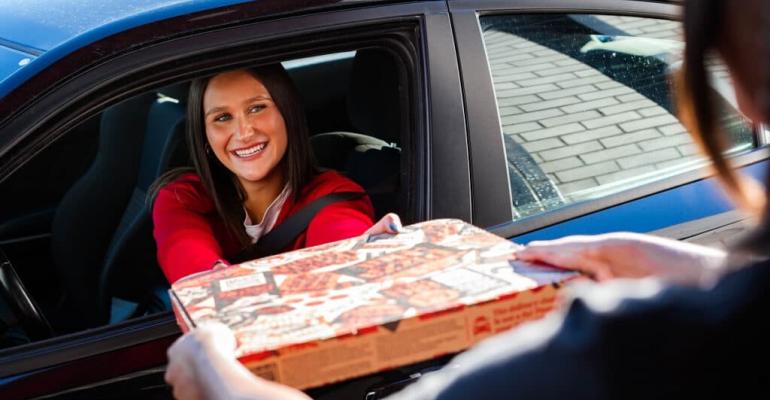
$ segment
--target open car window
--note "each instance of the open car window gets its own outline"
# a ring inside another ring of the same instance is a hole
[[[157,264],[148,197],[152,185],[161,174],[175,167],[191,167],[185,135],[188,80],[150,90],[110,106],[66,133],[0,184],[0,192],[24,194],[19,196],[4,196],[0,214],[0,247],[29,293],[49,322],[54,336],[119,322],[170,310],[166,282]],[[283,64],[300,93],[308,118],[311,146],[320,168],[337,170],[358,183],[369,193],[378,217],[392,210],[408,216],[405,203],[408,174],[402,169],[402,148],[409,135],[407,73],[403,63],[394,52],[375,46],[285,60]],[[0,304],[0,349],[44,339],[38,335],[30,335],[10,308]]]
[[[480,22],[500,119],[500,129],[504,140],[514,219],[522,218],[627,190],[703,167],[706,161],[697,154],[696,146],[676,116],[671,87],[673,74],[681,64],[681,24],[674,21],[622,16],[553,14],[482,15]],[[722,96],[722,119],[731,136],[730,155],[748,151],[758,145],[752,129],[736,111],[730,82],[722,65],[714,62],[712,72],[714,89]]]

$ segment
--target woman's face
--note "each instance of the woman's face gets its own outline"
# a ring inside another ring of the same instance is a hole
[[[254,183],[266,182],[271,177],[279,176],[279,165],[286,151],[288,141],[285,123],[282,115],[265,86],[247,71],[240,70],[218,74],[210,80],[203,96],[203,107],[205,126],[207,139],[212,151],[224,166],[237,176],[242,185],[247,186]]]

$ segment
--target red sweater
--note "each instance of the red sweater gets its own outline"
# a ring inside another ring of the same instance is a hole
[[[190,173],[181,176],[161,189],[156,197],[153,208],[154,235],[158,250],[158,262],[170,283],[191,274],[211,269],[216,261],[234,256],[241,250],[236,239],[228,233],[200,179],[196,174]],[[313,246],[360,235],[373,224],[373,208],[368,196],[357,199],[333,203],[320,210],[311,221],[306,231],[299,235],[289,250]],[[335,172],[327,171],[315,176],[302,190],[299,197],[289,196],[282,208],[276,222],[276,227],[286,219],[317,198],[333,192],[365,192],[359,185]]]

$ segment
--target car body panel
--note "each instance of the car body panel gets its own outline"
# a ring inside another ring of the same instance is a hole
[[[4,2],[2,16],[0,16],[0,39],[21,47],[37,49],[42,53],[21,68],[17,68],[13,73],[0,75],[0,99],[17,86],[69,53],[108,36],[152,22],[243,2],[245,0],[211,0],[203,2],[170,0],[138,0],[115,2],[73,2],[64,0],[46,1],[17,0]],[[7,62],[2,62],[2,69],[8,69]]]
[[[525,244],[533,240],[544,240],[553,239],[568,235],[597,234],[613,231],[625,231],[645,233],[660,230],[671,226],[702,219],[724,213],[734,209],[734,206],[726,196],[716,178],[708,178],[650,195],[640,199],[598,211],[512,238],[517,243]],[[761,181],[763,172],[770,168],[770,162],[762,161],[743,168],[743,172]]]

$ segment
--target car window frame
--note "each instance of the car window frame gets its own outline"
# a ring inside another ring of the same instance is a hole
[[[416,108],[413,112],[414,156],[405,161],[413,175],[409,202],[414,205],[414,219],[424,219],[436,216],[470,219],[470,182],[466,134],[457,60],[446,3],[427,1],[416,3],[357,8],[286,17],[183,35],[140,49],[111,56],[99,61],[97,66],[68,78],[64,83],[34,101],[9,123],[0,128],[0,168],[6,176],[31,159],[50,141],[108,106],[149,89],[215,71],[253,63],[253,59],[243,57],[223,63],[221,55],[215,65],[193,69],[188,65],[176,70],[171,66],[185,64],[179,61],[216,53],[219,45],[225,42],[230,47],[279,42],[320,33],[335,35],[339,48],[351,48],[350,36],[341,44],[342,32],[364,30],[363,35],[374,36],[374,28],[389,30],[398,24],[413,24],[418,27],[416,37],[417,54],[413,100]],[[168,312],[53,338],[0,351],[0,376],[15,376],[0,386],[21,388],[35,375],[54,376],[65,368],[75,368],[79,361],[93,368],[106,353],[113,354],[132,347],[143,348],[176,336],[179,332],[172,313]],[[325,53],[334,52],[334,45],[312,48]],[[129,367],[135,369],[147,368],[138,360],[132,360]],[[162,25],[163,20],[143,27],[150,30]],[[166,355],[161,353],[153,362],[156,366]],[[259,60],[264,63],[269,60],[263,53]],[[153,71],[136,80],[140,72]],[[66,383],[72,385],[89,383],[80,381]],[[306,45],[302,55],[310,55]],[[285,58],[287,51],[274,58]],[[165,66],[170,70],[156,72]]]
[[[484,45],[479,18],[488,15],[499,15],[543,13],[616,15],[673,20],[680,20],[681,6],[673,4],[622,0],[589,0],[571,3],[563,0],[478,0],[449,0],[450,12],[458,37],[458,55],[463,72],[463,86],[474,90],[465,90],[471,160],[473,195],[473,222],[508,238],[516,237],[599,211],[713,176],[706,168],[685,172],[595,199],[570,204],[534,215],[514,220],[506,162],[491,72]],[[764,146],[730,158],[737,167],[744,167],[767,159],[770,155],[770,147]]]

